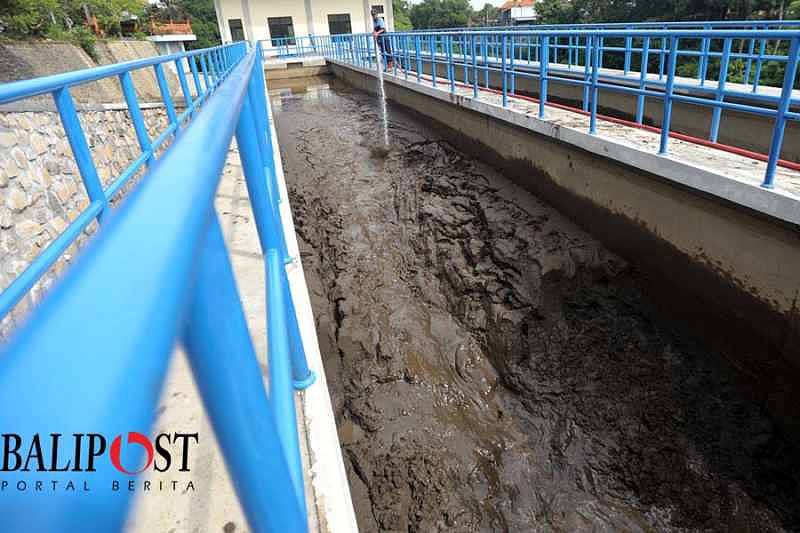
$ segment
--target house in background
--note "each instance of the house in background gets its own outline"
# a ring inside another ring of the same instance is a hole
[[[246,40],[253,41],[311,35],[331,35],[372,31],[372,20],[370,12],[373,7],[381,12],[390,31],[394,28],[392,5],[391,0],[214,0],[218,24],[223,42]]]
[[[151,22],[149,30],[150,35],[147,38],[155,44],[160,55],[167,55],[177,53],[185,52],[185,42],[196,41],[197,37],[193,33],[190,22],[187,20],[176,22]]]
[[[538,0],[509,0],[500,6],[500,21],[501,25],[513,25],[534,23],[537,19],[535,5]]]

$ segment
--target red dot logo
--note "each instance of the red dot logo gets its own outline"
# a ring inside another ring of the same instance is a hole
[[[147,469],[153,461],[154,452],[153,447],[148,437],[138,432],[129,432],[127,436],[127,444],[137,444],[144,447],[147,455],[147,459],[144,465],[139,470],[129,471],[122,466],[120,457],[121,453],[122,435],[118,435],[111,444],[110,455],[113,466],[119,471],[129,475],[135,475]]]

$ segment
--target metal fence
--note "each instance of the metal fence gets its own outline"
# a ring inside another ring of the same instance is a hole
[[[277,58],[284,58],[316,56],[320,55],[320,51],[316,44],[323,38],[311,35],[313,36],[307,36],[276,38],[268,39],[260,41],[263,49],[263,54],[266,59]],[[333,40],[337,37],[333,35]],[[330,38],[330,36],[325,37]]]
[[[412,32],[424,33],[434,31],[520,31],[577,30],[632,30],[636,29],[659,30],[703,30],[726,29],[760,30],[767,29],[800,29],[800,20],[726,20],[724,21],[664,21],[630,22],[559,24],[528,24],[458,27],[412,30]]]
[[[57,451],[63,458],[86,458],[77,435],[129,436],[130,431],[148,435],[176,340],[183,343],[205,406],[243,508],[253,531],[306,531],[307,521],[293,390],[309,386],[315,378],[306,363],[285,266],[289,260],[278,205],[279,197],[260,48],[241,43],[0,85],[0,104],[36,95],[52,94],[91,204],[1,296],[4,315],[94,218],[101,227],[87,248],[0,353],[0,426],[4,434],[16,434],[29,445],[35,436],[65,435]],[[269,393],[265,389],[212,200],[235,133],[265,263],[267,284]],[[15,531],[99,531],[122,529],[132,492],[110,490],[112,481],[122,475],[108,460],[97,460],[94,469],[47,469],[46,484],[58,482],[60,487],[88,478],[94,488],[91,494],[6,490],[0,499],[4,528]],[[102,187],[69,89],[73,86],[108,77],[118,77],[142,154],[107,189]],[[148,137],[130,73],[141,68],[154,68],[170,124],[155,140]],[[187,108],[178,116],[162,68],[174,61]],[[143,165],[147,173],[119,209],[109,208],[110,200]],[[142,446],[128,445],[125,464],[140,465],[145,461]],[[194,84],[194,96],[183,73],[187,60]],[[42,479],[34,472],[19,472],[21,480]],[[6,471],[2,480],[13,480],[15,473]]]
[[[537,101],[539,118],[544,118],[549,105],[548,88],[551,83],[579,86],[582,93],[580,112],[589,114],[589,133],[597,134],[597,110],[600,90],[636,95],[635,125],[643,126],[645,104],[648,99],[663,102],[659,154],[667,154],[670,131],[672,108],[675,102],[713,108],[707,145],[725,148],[717,143],[723,111],[728,110],[768,117],[774,122],[769,154],[738,151],[767,162],[763,186],[772,189],[777,165],[799,167],[796,163],[780,159],[786,122],[800,119],[795,106],[800,105],[800,98],[796,94],[800,30],[681,29],[669,30],[652,29],[552,30],[536,30],[421,32],[392,33],[385,36],[384,64],[392,63],[392,73],[437,87],[444,82],[452,93],[458,88],[472,88],[472,98],[481,98],[481,90],[497,89],[502,96],[502,107],[508,107],[510,97],[517,95],[517,81],[522,78],[538,81]],[[377,52],[372,34],[355,34],[336,38],[315,37],[315,47],[325,56],[364,67],[373,66]],[[779,86],[771,87],[762,83],[767,68]],[[696,66],[697,75],[681,75],[681,69],[690,63]]]

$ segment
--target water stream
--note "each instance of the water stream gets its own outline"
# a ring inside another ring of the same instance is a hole
[[[742,377],[719,356],[677,332],[652,312],[637,271],[559,213],[479,161],[454,149],[440,134],[397,108],[386,123],[385,102],[328,78],[276,90],[272,98],[294,216],[359,525],[362,531],[436,531],[800,531],[800,464],[797,451],[742,386]],[[387,124],[391,149],[380,153],[380,123]]]
[[[379,88],[378,96],[380,105],[382,123],[383,127],[383,136],[384,144],[383,148],[388,150],[389,146],[389,135],[388,124],[387,103],[386,101],[383,68],[383,57],[380,53],[380,48],[378,47],[377,38],[375,39],[376,59],[376,67],[378,72]]]

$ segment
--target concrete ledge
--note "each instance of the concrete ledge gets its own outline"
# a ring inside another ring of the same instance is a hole
[[[273,154],[280,196],[280,213],[289,254],[294,260],[287,274],[297,316],[302,342],[310,369],[316,374],[316,382],[299,394],[305,431],[299,437],[305,440],[307,474],[313,494],[306,494],[308,500],[313,500],[314,508],[309,507],[309,531],[337,533],[357,533],[358,529],[346,474],[321,354],[316,333],[316,326],[304,274],[285,182],[281,157],[271,107],[268,105],[271,136],[277,141],[273,143]]]
[[[671,155],[663,156],[621,143],[614,140],[563,127],[557,124],[485,102],[452,94],[443,90],[387,74],[386,80],[422,94],[502,120],[544,136],[568,143],[576,147],[653,174],[673,182],[717,197],[777,219],[800,226],[800,198],[779,189],[769,189],[732,179],[711,169],[688,163]],[[333,59],[331,63],[375,77],[375,71],[354,66]]]
[[[264,60],[264,64],[265,76],[267,80],[299,78],[316,76],[329,73],[329,71],[326,60],[322,57],[307,57],[303,58],[269,59]]]
[[[738,146],[761,153],[769,152],[774,123],[771,118],[733,110],[723,110],[718,142]],[[672,130],[706,139],[709,135],[713,112],[712,107],[677,101],[673,103],[671,123]],[[582,107],[583,87],[564,82],[564,79],[583,80],[583,69],[551,65],[551,70],[560,77],[549,80],[547,100],[578,108]],[[638,99],[636,95],[599,87],[598,113],[634,121]],[[515,89],[518,94],[538,97],[540,88],[539,80],[534,78],[538,73],[538,62],[517,61],[514,68],[524,73],[515,75]],[[739,91],[737,95],[726,97],[726,101],[754,105],[759,97],[780,95],[780,88],[761,86],[756,94],[743,85],[729,82],[726,87]],[[786,160],[800,161],[800,122],[788,121],[786,127],[782,155]],[[707,99],[713,98],[708,91],[716,86],[716,82],[708,81],[702,88],[695,79],[678,77],[675,82],[684,84],[675,88],[675,93]],[[600,72],[600,81],[615,86],[639,87],[638,76],[624,75],[622,71],[603,68]],[[663,118],[663,102],[649,96],[645,101],[643,120],[647,125],[660,126]],[[488,78],[489,86],[498,90],[502,85],[502,74],[497,71],[490,71]],[[648,88],[659,93],[663,92],[663,87],[654,83],[658,78],[657,74],[650,74]],[[446,79],[446,63],[438,63],[436,75]],[[423,63],[422,71],[428,75],[431,70],[430,64]],[[456,67],[456,77],[462,78],[461,70]],[[767,107],[774,107],[769,104],[760,102]]]

